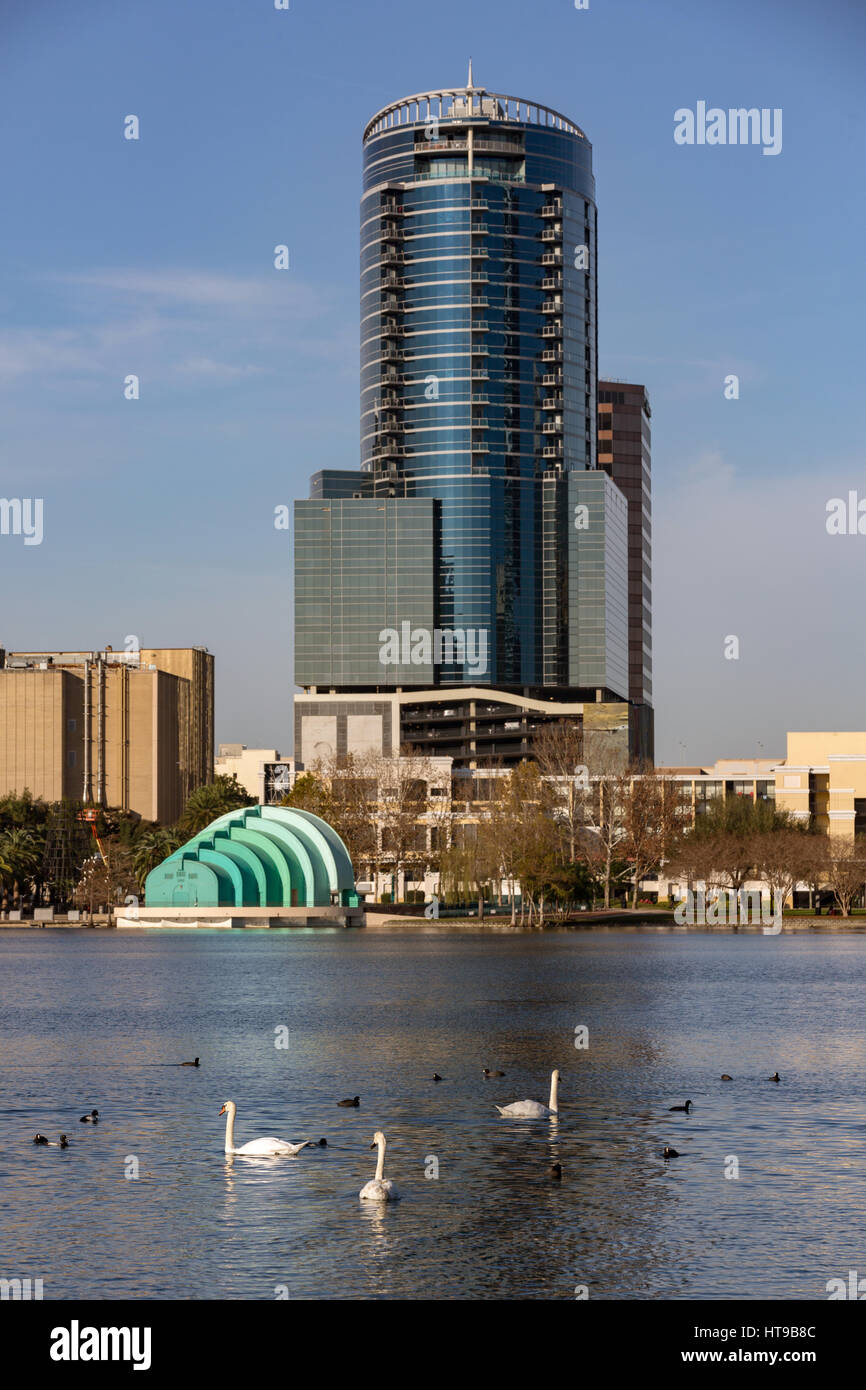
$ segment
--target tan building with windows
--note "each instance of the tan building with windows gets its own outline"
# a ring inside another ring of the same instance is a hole
[[[797,732],[788,734],[787,759],[776,768],[776,805],[805,820],[810,819],[820,829],[833,835],[853,840],[854,835],[866,831],[866,732]]]
[[[788,732],[785,759],[720,760],[708,767],[665,767],[657,770],[686,784],[695,817],[701,815],[719,798],[747,795],[756,800],[774,800],[777,807],[815,825],[820,831],[849,839],[866,830],[866,732]]]
[[[108,647],[102,651],[6,652],[0,649],[0,795],[30,791],[34,797],[54,801],[65,798],[129,811],[167,825],[176,820],[192,790],[213,778],[213,729],[214,709],[213,656],[203,648],[146,650],[117,652]]]

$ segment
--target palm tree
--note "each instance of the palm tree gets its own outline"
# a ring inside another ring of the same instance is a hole
[[[193,837],[221,815],[245,806],[256,804],[256,798],[249,795],[238,782],[236,776],[219,775],[213,782],[199,787],[188,799],[177,828],[185,840]]]
[[[145,880],[150,871],[177,849],[183,841],[183,837],[176,827],[165,828],[154,824],[141,831],[134,839],[132,846],[132,860],[139,891],[143,891]]]
[[[40,836],[36,829],[15,826],[0,833],[0,879],[7,890],[11,886],[14,903],[22,887],[29,887],[32,891],[41,868],[44,849],[44,835]]]

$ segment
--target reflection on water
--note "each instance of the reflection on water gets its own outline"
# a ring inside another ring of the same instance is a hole
[[[568,1298],[584,1283],[593,1298],[821,1298],[827,1281],[866,1264],[864,936],[718,935],[625,931],[540,935],[426,928],[420,931],[247,933],[0,932],[0,1225],[1,1277],[42,1277],[47,1297],[274,1298],[282,1285],[291,1297]],[[262,1135],[329,1140],[293,1159],[225,1156],[221,1104],[237,1102],[239,1142]],[[559,1118],[540,1121],[501,1120],[495,1106],[530,1097],[546,1102],[552,1068],[561,1070]],[[360,1203],[357,1193],[374,1173],[373,1131],[387,1134],[386,1172],[402,1194],[397,1203]],[[33,1148],[35,1131],[70,1136],[69,1150]],[[200,1069],[159,1065],[199,1054]],[[578,1026],[589,1029],[589,1049],[573,1046]],[[289,1049],[273,1046],[280,1025],[289,1028]],[[139,1159],[140,1179],[124,1177],[130,1155]],[[360,1109],[339,1109],[337,1100],[358,1093]],[[77,1123],[95,1105],[99,1126]],[[691,1114],[669,1110],[692,1099]],[[735,1157],[741,1177],[725,1178]],[[681,1155],[665,1163],[665,1144]],[[482,1067],[506,1072],[485,1080]]]

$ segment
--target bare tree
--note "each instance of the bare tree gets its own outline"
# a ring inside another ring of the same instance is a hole
[[[486,858],[497,878],[508,882],[512,923],[516,922],[516,891],[519,882],[521,893],[521,922],[532,915],[543,873],[543,863],[552,852],[555,858],[559,837],[553,812],[554,797],[537,764],[533,762],[522,762],[497,781],[487,816],[479,830]]]
[[[829,844],[827,874],[827,881],[844,917],[849,917],[853,901],[866,882],[866,851],[861,838],[855,838],[854,843],[831,838]]]
[[[575,849],[577,857],[602,884],[605,910],[610,907],[612,886],[630,876],[629,866],[624,862],[624,810],[629,790],[629,775],[621,769],[621,761],[614,751],[608,749],[604,754],[599,753],[588,785],[577,787],[581,828]]]
[[[793,829],[780,829],[755,837],[755,862],[756,876],[765,880],[775,900],[777,893],[783,906],[793,890],[794,884],[800,879],[802,843],[807,837],[806,832]]]
[[[96,909],[105,908],[109,911],[138,889],[132,854],[126,846],[109,841],[104,846],[104,858],[98,853],[85,862],[73,894],[73,900],[76,906],[85,909],[91,922]]]
[[[533,757],[542,775],[548,782],[555,801],[555,817],[563,829],[567,844],[568,862],[573,863],[577,860],[577,846],[584,820],[582,791],[588,786],[588,769],[584,760],[584,739],[582,726],[577,720],[548,722],[536,733],[533,747]]]
[[[632,907],[636,907],[640,882],[651,873],[658,870],[663,862],[676,854],[688,824],[689,812],[681,784],[650,769],[622,783],[621,834],[617,847],[630,865],[633,874]]]
[[[809,889],[809,910],[816,911],[816,897],[819,897],[821,888],[827,882],[830,848],[829,838],[824,832],[803,834],[796,849],[796,879],[806,883]],[[818,909],[820,914],[820,903]]]

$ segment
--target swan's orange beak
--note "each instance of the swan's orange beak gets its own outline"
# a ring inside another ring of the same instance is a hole
[[[219,1117],[220,1116],[226,1111],[226,1107],[224,1103],[219,1113]]]

